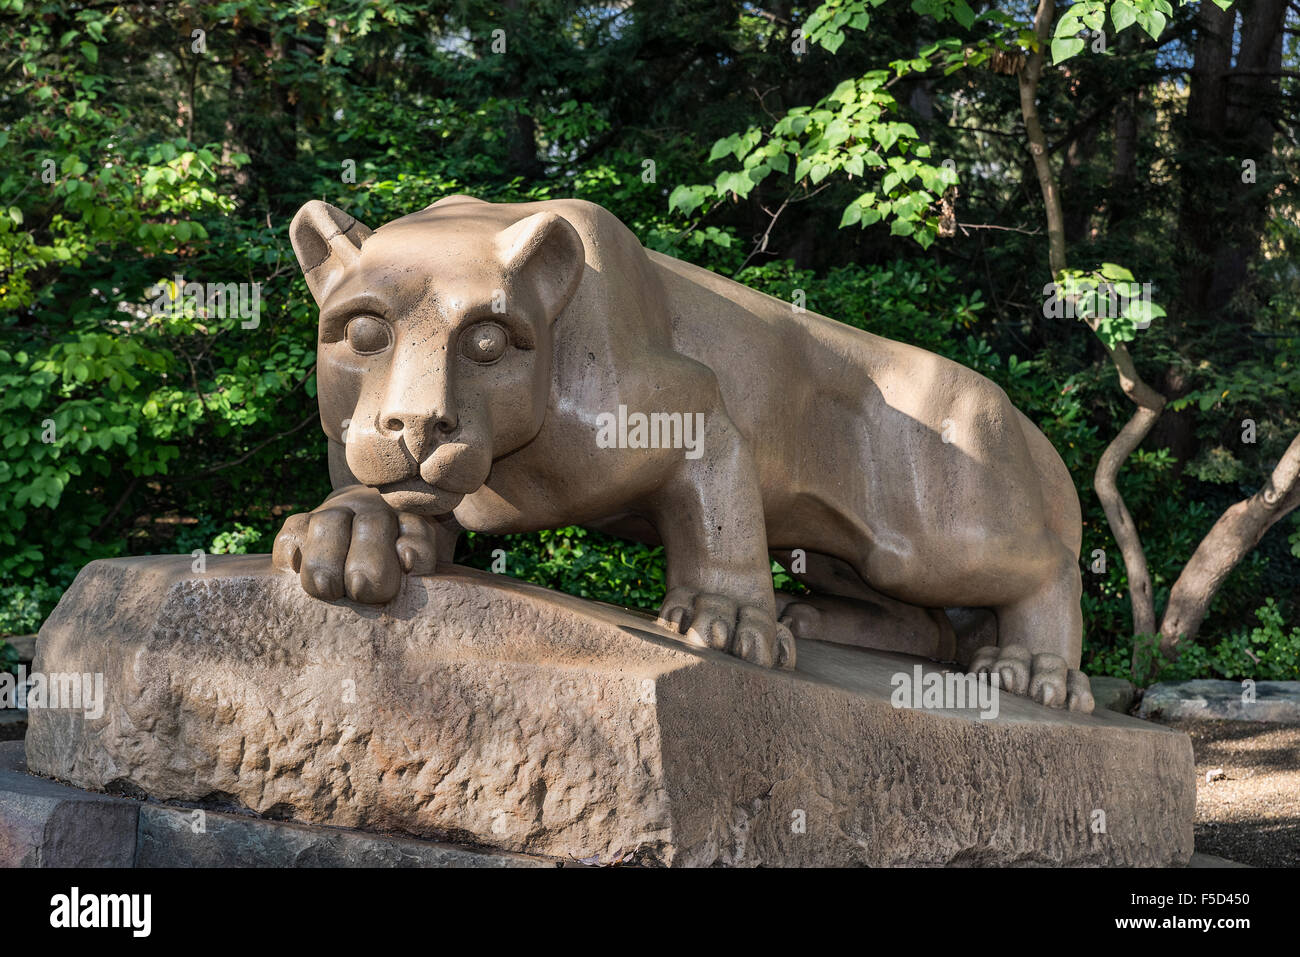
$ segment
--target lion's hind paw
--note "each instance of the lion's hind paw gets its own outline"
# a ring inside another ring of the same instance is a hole
[[[1086,714],[1092,712],[1095,705],[1088,678],[1081,671],[1069,668],[1065,659],[1058,655],[1047,653],[1034,654],[1023,645],[1009,645],[1005,647],[986,646],[976,651],[970,666],[970,673],[997,676],[1000,689],[1028,697],[1046,707],[1061,708]]]

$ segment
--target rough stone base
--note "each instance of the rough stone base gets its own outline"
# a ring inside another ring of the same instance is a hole
[[[1011,864],[1182,865],[1191,857],[1195,790],[1192,750],[1188,736],[1112,712],[1075,716],[1003,694],[997,718],[980,720],[976,711],[894,709],[891,677],[936,666],[903,656],[804,640],[797,674],[764,670],[711,651],[687,647],[644,617],[465,568],[406,581],[397,599],[380,609],[310,599],[291,575],[273,572],[266,556],[209,557],[206,574],[193,574],[188,556],[95,562],[83,571],[40,632],[35,670],[103,674],[106,703],[97,719],[76,710],[30,709],[27,756],[31,770],[87,788],[178,801],[241,806],[265,816],[487,845],[551,858],[695,865],[1004,865]]]
[[[1092,677],[1090,683],[1096,708],[1127,713],[1131,707],[1137,691],[1133,684],[1125,679],[1108,677]]]
[[[143,803],[79,789],[27,774],[21,742],[0,743],[0,867],[490,867],[554,867],[557,862],[489,850],[459,847],[407,838],[376,835],[352,830],[308,826],[224,813]]]
[[[1300,725],[1300,681],[1261,681],[1253,683],[1253,697],[1246,698],[1243,682],[1211,679],[1198,679],[1182,682],[1156,684],[1147,689],[1138,710],[1142,718],[1170,721],[1181,720],[1228,720],[1254,722],[1270,722]]]
[[[27,726],[27,713],[25,709],[15,709],[5,708],[0,711],[0,742],[16,740],[20,740],[25,737]]]

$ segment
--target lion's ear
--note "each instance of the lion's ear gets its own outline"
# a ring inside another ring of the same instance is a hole
[[[576,291],[583,275],[585,259],[583,242],[575,229],[567,220],[553,212],[541,212],[528,217],[501,231],[496,238],[496,248],[507,274],[518,282],[528,283],[538,298],[549,320],[554,320],[565,307]]]
[[[341,278],[346,268],[358,261],[362,242],[372,234],[371,230],[338,208],[318,200],[312,200],[305,204],[294,217],[290,227],[291,242],[311,292],[318,305],[322,303]]]

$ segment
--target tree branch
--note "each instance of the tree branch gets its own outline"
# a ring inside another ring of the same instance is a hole
[[[319,421],[319,412],[314,412],[293,427],[276,434],[259,443],[239,457],[208,469],[202,472],[186,476],[177,476],[171,480],[175,483],[189,482],[205,478],[224,470],[237,466],[247,460],[263,448],[274,442],[297,432],[313,421]]]
[[[1194,640],[1207,613],[1210,603],[1227,576],[1273,525],[1300,505],[1300,434],[1296,435],[1262,488],[1251,497],[1235,504],[1223,513],[1199,545],[1174,584],[1160,629],[1160,649],[1168,658],[1176,656],[1181,642]]]
[[[1018,76],[1018,81],[1022,116],[1025,124],[1026,134],[1046,209],[1049,243],[1049,260],[1054,279],[1066,268],[1066,255],[1064,217],[1059,194],[1051,168],[1049,147],[1040,120],[1037,104],[1037,90],[1044,64],[1045,51],[1049,46],[1056,5],[1054,0],[1039,0],[1034,20],[1034,31],[1038,42],[1035,50],[1031,52]]]

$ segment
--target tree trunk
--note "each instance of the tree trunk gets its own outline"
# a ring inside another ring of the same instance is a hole
[[[1114,151],[1108,202],[1108,226],[1112,231],[1132,214],[1135,204],[1137,185],[1138,121],[1141,87],[1120,95],[1114,118]],[[1116,43],[1117,55],[1125,57],[1131,54],[1136,45],[1132,30],[1120,35]]]
[[[1259,542],[1267,530],[1300,505],[1300,435],[1296,435],[1266,483],[1255,495],[1232,506],[1221,516],[1199,545],[1173,587],[1160,630],[1160,648],[1167,658],[1175,658],[1181,642],[1194,640],[1207,612],[1210,603],[1229,573]]]
[[[1051,168],[1048,143],[1039,118],[1037,103],[1037,90],[1043,68],[1045,54],[1050,45],[1051,33],[1055,15],[1055,0],[1039,0],[1034,20],[1034,31],[1038,41],[1018,76],[1020,102],[1027,140],[1045,205],[1049,240],[1049,262],[1054,281],[1066,266],[1066,252],[1064,218],[1059,192]]]
[[[1222,190],[1210,188],[1224,178],[1226,171],[1210,149],[1210,144],[1221,142],[1226,125],[1227,79],[1231,67],[1232,39],[1237,12],[1236,4],[1225,12],[1212,3],[1200,3],[1195,14],[1196,31],[1185,116],[1182,121],[1184,148],[1181,176],[1181,197],[1178,233],[1176,243],[1181,261],[1180,292],[1177,308],[1179,315],[1198,321],[1208,310],[1212,263],[1221,224],[1214,212],[1217,204],[1212,196]]]
[[[1226,195],[1227,215],[1221,218],[1227,229],[1220,232],[1208,292],[1210,306],[1227,304],[1247,281],[1250,262],[1257,256],[1267,221],[1274,173],[1271,162],[1275,132],[1274,122],[1287,112],[1281,102],[1279,89],[1282,47],[1282,27],[1286,13],[1286,0],[1251,0],[1242,7],[1239,46],[1233,71],[1227,79],[1226,102],[1226,140],[1222,147],[1229,158],[1231,191]],[[1241,162],[1252,159],[1257,167],[1255,184],[1242,183]]]
[[[1197,31],[1182,138],[1182,194],[1177,241],[1182,284],[1178,310],[1189,322],[1221,325],[1225,319],[1247,324],[1249,315],[1233,315],[1232,300],[1248,278],[1250,261],[1257,255],[1265,226],[1275,173],[1269,169],[1275,129],[1287,116],[1280,90],[1282,30],[1287,11],[1287,0],[1240,0],[1225,13],[1212,3],[1200,3],[1196,17]],[[1254,163],[1255,184],[1242,179],[1245,160]],[[1241,20],[1234,61],[1234,25],[1239,12]]]
[[[1165,398],[1144,382],[1137,373],[1132,358],[1122,343],[1109,351],[1125,395],[1138,406],[1137,411],[1104,451],[1094,474],[1094,486],[1125,564],[1135,635],[1150,635],[1156,631],[1153,590],[1148,565],[1137,528],[1118,488],[1117,480],[1119,471],[1158,420],[1166,402]],[[1135,644],[1134,669],[1137,661]]]
[[[1089,124],[1070,144],[1066,150],[1060,174],[1063,214],[1063,228],[1067,247],[1072,244],[1085,242],[1090,236],[1095,208],[1092,197],[1080,185],[1080,171],[1091,166],[1096,151],[1099,128],[1098,124]]]
[[[1116,482],[1120,469],[1158,420],[1166,400],[1140,378],[1126,347],[1122,343],[1108,350],[1125,395],[1139,407],[1136,413],[1104,451],[1094,475],[1095,488],[1124,561],[1128,579],[1135,634],[1153,634],[1156,629],[1152,585],[1140,536]],[[1019,76],[1020,100],[1026,133],[1047,212],[1051,268],[1055,280],[1066,267],[1065,221],[1060,196],[1052,173],[1046,140],[1037,111],[1037,88],[1050,39],[1055,10],[1055,0],[1040,0],[1033,24],[1039,48],[1031,54]]]
[[[514,114],[512,127],[508,132],[508,156],[507,161],[509,172],[513,175],[522,177],[526,181],[531,181],[541,178],[544,172],[544,167],[538,156],[536,138],[536,123],[532,116],[523,111],[522,105],[518,105]]]

